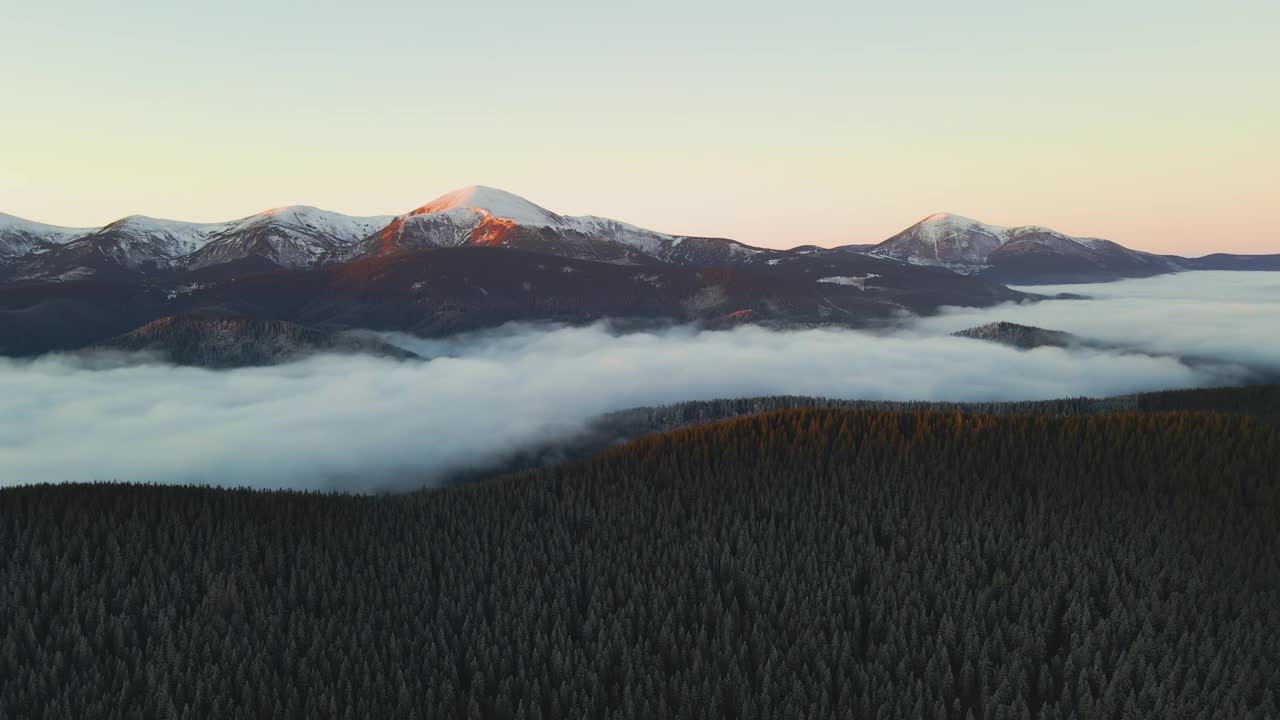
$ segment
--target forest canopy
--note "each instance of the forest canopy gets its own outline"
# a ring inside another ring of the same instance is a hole
[[[1274,464],[1280,450],[1276,427],[1253,418],[1202,413],[1127,413],[1072,417],[803,408],[767,413],[645,437],[580,461],[478,484],[386,497],[129,485],[30,486],[0,491],[0,716],[18,718],[114,717],[725,718],[1275,718],[1280,710],[1280,491]]]

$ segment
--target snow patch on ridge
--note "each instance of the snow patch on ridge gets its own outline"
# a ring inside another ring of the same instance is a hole
[[[96,232],[99,228],[71,228],[35,222],[4,213],[0,213],[0,258],[13,258],[47,252],[57,246],[64,245],[89,233]]]
[[[862,276],[834,276],[819,278],[817,282],[855,287],[864,291],[867,289],[866,283],[870,280],[881,276],[870,273]]]
[[[32,221],[6,213],[0,212],[0,232],[9,231],[16,231],[27,232],[47,237],[51,241],[55,238],[64,238],[68,240],[76,236],[86,234],[101,229],[96,227],[86,228],[75,228],[48,224]]]

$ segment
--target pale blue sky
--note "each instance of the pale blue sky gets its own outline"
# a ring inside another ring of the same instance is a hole
[[[281,204],[305,203],[352,213],[399,213],[458,186],[480,183],[505,188],[560,212],[605,214],[665,231],[725,235],[763,245],[875,241],[934,211],[955,212],[1002,224],[1039,223],[1158,251],[1280,251],[1272,217],[1280,189],[1280,51],[1275,40],[1280,2],[873,3],[793,2],[767,6],[696,2],[471,4],[310,2],[4,2],[0,15],[0,152],[0,211],[56,223],[94,225],[134,212],[199,220],[227,219]]]

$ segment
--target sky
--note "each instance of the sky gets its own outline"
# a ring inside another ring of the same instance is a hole
[[[514,192],[559,213],[604,215],[665,232],[730,237],[761,246],[877,242],[933,212],[951,212],[1002,225],[1037,224],[1163,253],[1280,252],[1275,210],[1280,191],[1280,50],[1280,3],[1257,0],[1076,3],[804,0],[772,4],[704,1],[483,3],[282,1],[88,0],[0,1],[0,211],[57,225],[96,226],[131,213],[208,222],[226,220],[280,205],[305,204],[353,214],[398,214],[458,187],[481,183]]]

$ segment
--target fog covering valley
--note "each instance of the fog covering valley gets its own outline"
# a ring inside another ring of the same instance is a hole
[[[115,354],[50,355],[32,360],[0,359],[0,485],[78,481],[117,481],[369,491],[429,486],[455,470],[491,465],[513,451],[574,436],[602,413],[638,406],[717,398],[788,394],[876,400],[996,401],[1111,395],[1164,389],[1240,384],[1280,372],[1280,273],[1201,272],[1103,284],[1028,288],[1041,293],[1066,292],[1088,297],[981,309],[951,308],[928,318],[903,317],[897,329],[874,332],[827,328],[782,331],[747,325],[730,330],[702,331],[686,326],[623,334],[604,322],[584,327],[513,325],[436,341],[390,334],[383,337],[430,359],[405,361],[358,355],[320,355],[286,365],[219,371],[165,364],[152,357]],[[1061,331],[1125,348],[1014,348],[948,333],[999,319]]]

